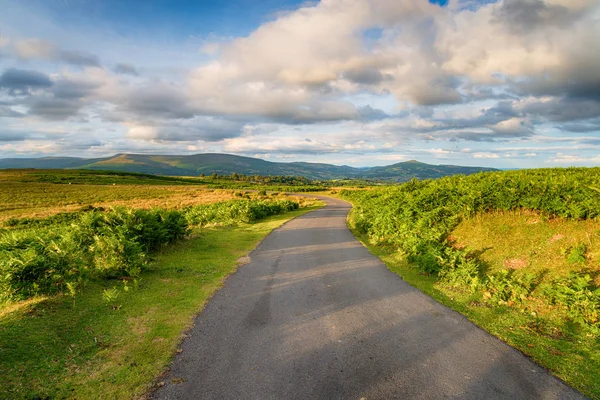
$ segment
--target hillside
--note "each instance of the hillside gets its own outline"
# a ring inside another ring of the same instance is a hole
[[[484,171],[494,171],[496,169],[479,167],[470,167],[450,165],[431,165],[412,160],[382,167],[373,167],[363,171],[362,178],[384,180],[390,180],[398,182],[404,182],[416,177],[420,179],[438,178],[451,175],[462,174],[468,175]]]
[[[470,174],[482,171],[490,171],[495,170],[490,168],[443,165],[431,165],[414,161],[404,162],[382,167],[358,168],[319,163],[297,162],[286,163],[265,161],[261,159],[225,154],[212,154],[208,153],[183,156],[158,155],[118,154],[113,157],[90,159],[71,157],[23,158],[12,158],[0,159],[0,169],[17,168],[58,169],[77,169],[110,170],[174,176],[196,176],[202,174],[209,175],[214,173],[222,175],[239,174],[269,176],[267,175],[301,176],[317,180],[340,179],[345,178],[387,180],[402,182],[413,178],[426,179],[458,174]]]

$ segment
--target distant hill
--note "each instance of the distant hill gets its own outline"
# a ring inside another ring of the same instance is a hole
[[[404,182],[414,178],[424,179],[439,178],[445,176],[461,174],[467,175],[485,171],[494,171],[497,169],[480,167],[470,167],[451,165],[433,165],[411,160],[412,161],[403,162],[387,166],[379,167],[373,167],[362,171],[362,177],[366,179],[391,180],[398,182]]]
[[[458,174],[469,174],[485,171],[492,171],[496,169],[480,167],[467,167],[448,165],[432,165],[414,161],[404,162],[382,167],[358,168],[317,163],[297,162],[286,163],[265,161],[261,159],[225,154],[210,153],[181,156],[125,154],[118,154],[112,157],[90,159],[71,157],[19,158],[0,159],[0,169],[16,168],[55,169],[79,169],[108,170],[143,173],[158,175],[187,176],[210,175],[214,173],[222,175],[229,175],[233,173],[248,175],[259,175],[302,176],[315,180],[344,179],[365,179],[386,180],[401,182],[415,178],[426,179]]]

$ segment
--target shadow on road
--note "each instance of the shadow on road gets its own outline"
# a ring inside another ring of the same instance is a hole
[[[577,394],[528,360],[523,355],[482,331],[457,313],[439,304],[410,286],[388,270],[357,241],[345,226],[345,218],[350,205],[338,200],[328,200],[329,206],[293,220],[270,235],[251,255],[252,261],[227,280],[225,288],[218,292],[197,320],[172,367],[167,384],[153,395],[156,399],[430,399],[446,398],[467,399],[560,399],[579,398]]]

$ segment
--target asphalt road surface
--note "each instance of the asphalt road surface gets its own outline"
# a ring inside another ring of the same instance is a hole
[[[347,228],[345,221],[350,205],[340,200],[327,199],[327,206],[293,220],[271,233],[251,255],[251,262],[232,275],[197,318],[162,387],[151,396],[156,399],[445,399],[579,399],[583,397],[517,351],[475,326],[465,318],[408,285],[361,245]]]

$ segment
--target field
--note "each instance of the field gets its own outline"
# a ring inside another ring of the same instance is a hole
[[[84,171],[0,171],[0,370],[4,370],[0,398],[95,398],[101,392],[111,398],[130,398],[147,392],[176,350],[183,330],[244,254],[273,228],[319,204],[309,199],[265,191],[281,187],[233,178],[173,178],[134,174]],[[354,233],[397,274],[432,297],[462,313],[483,328],[528,355],[587,396],[600,400],[600,255],[600,168],[567,168],[484,173],[423,181],[413,180],[400,185],[339,190],[339,196],[354,203],[348,222]],[[304,180],[283,189],[311,190]]]
[[[568,168],[479,174],[467,177],[461,176],[428,181],[412,181],[399,186],[357,191],[342,191],[340,195],[355,204],[348,222],[355,232],[389,267],[413,285],[466,315],[480,326],[521,350],[583,393],[593,398],[600,398],[600,293],[600,190],[600,168]]]
[[[238,259],[246,254],[269,232],[292,217],[314,209],[316,202],[308,198],[265,193],[263,185],[253,191],[208,189],[187,180],[113,173],[11,171],[0,174],[1,218],[3,227],[0,231],[0,367],[3,372],[0,398],[129,398],[142,395],[150,389],[173,355],[185,329],[226,276],[236,269]]]
[[[130,281],[126,292],[126,282],[119,280],[91,281],[74,300],[67,295],[41,296],[0,308],[0,368],[2,375],[0,399],[40,399],[61,398],[84,399],[136,399],[161,381],[157,378],[169,363],[192,320],[212,294],[221,286],[223,279],[237,268],[239,258],[247,254],[268,233],[292,217],[311,210],[306,208],[255,223],[237,226],[205,228],[190,239],[157,253],[136,287]]]
[[[43,217],[63,212],[73,212],[88,206],[100,207],[119,206],[135,208],[150,208],[157,207],[178,209],[188,206],[211,203],[239,198],[244,195],[257,196],[248,190],[267,190],[276,192],[295,191],[306,191],[313,187],[309,185],[290,186],[274,185],[258,185],[247,182],[228,179],[162,177],[149,175],[103,171],[67,170],[0,170],[0,224],[10,218],[31,217]]]

